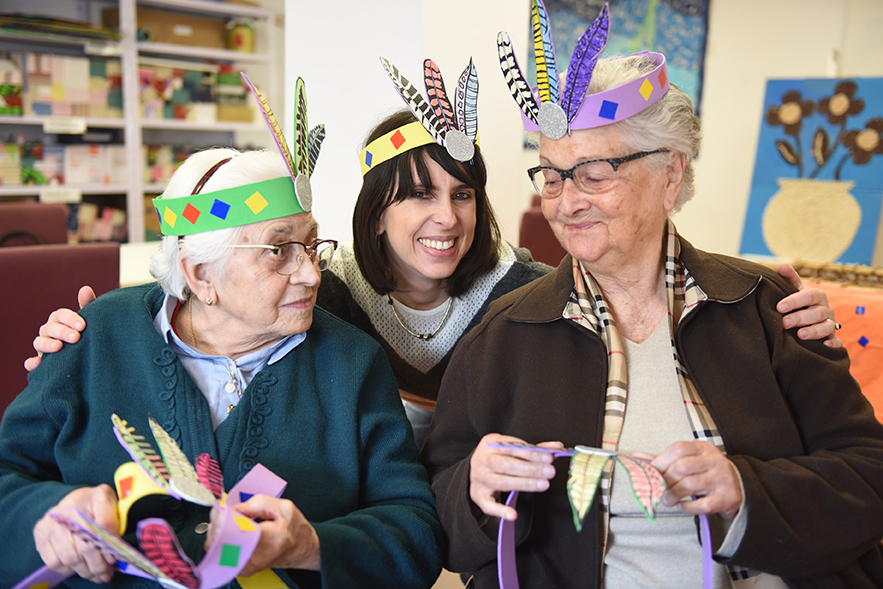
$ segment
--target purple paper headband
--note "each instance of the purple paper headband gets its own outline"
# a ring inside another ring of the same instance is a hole
[[[645,55],[657,63],[657,67],[647,74],[620,86],[595,94],[587,94],[593,71],[607,43],[609,28],[609,8],[606,4],[595,21],[580,38],[572,56],[563,89],[560,84],[548,15],[541,0],[532,0],[532,18],[537,69],[537,87],[530,88],[519,66],[507,34],[500,31],[497,39],[500,64],[509,89],[522,112],[525,130],[538,131],[556,141],[573,130],[593,128],[614,123],[628,118],[652,105],[665,95],[670,86],[664,56],[659,53],[644,52],[632,54],[636,56]]]

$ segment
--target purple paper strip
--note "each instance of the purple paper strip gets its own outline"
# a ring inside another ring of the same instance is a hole
[[[498,532],[497,552],[498,578],[500,589],[519,589],[515,551],[515,522],[501,519]],[[518,500],[519,491],[511,491],[504,505],[513,507]]]
[[[69,576],[52,570],[44,566],[34,572],[14,586],[12,589],[30,589],[38,585],[49,589],[59,584]]]

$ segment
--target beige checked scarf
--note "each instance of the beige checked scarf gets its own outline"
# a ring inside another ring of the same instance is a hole
[[[628,391],[627,367],[621,339],[613,317],[594,279],[575,258],[573,268],[575,287],[564,310],[563,317],[597,333],[605,343],[608,355],[608,380],[601,448],[613,451],[617,449],[624,420]],[[677,326],[699,303],[709,299],[679,260],[680,249],[676,229],[672,221],[668,220],[666,236],[665,278],[670,320],[670,340],[685,407],[696,440],[711,442],[725,453],[722,439],[707,409],[697,393],[674,344],[674,334]],[[606,552],[609,523],[609,507],[614,461],[609,461],[599,484],[601,499],[602,551]],[[743,579],[758,573],[737,567],[729,567],[731,580]]]

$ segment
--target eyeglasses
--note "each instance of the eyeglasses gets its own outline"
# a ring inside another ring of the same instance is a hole
[[[258,248],[267,250],[260,255],[259,260],[261,264],[276,271],[280,275],[289,276],[297,272],[305,259],[309,257],[310,261],[315,264],[320,272],[327,269],[338,246],[338,242],[334,240],[320,240],[316,239],[308,246],[301,242],[292,241],[271,245],[233,245],[227,247],[236,248]]]
[[[563,170],[552,167],[540,166],[528,169],[527,172],[538,194],[545,198],[554,198],[562,194],[564,181],[570,177],[581,191],[591,194],[596,194],[606,192],[612,189],[616,182],[618,168],[624,163],[658,153],[667,153],[669,149],[660,149],[652,151],[641,151],[623,157],[598,159],[582,162],[567,170]]]

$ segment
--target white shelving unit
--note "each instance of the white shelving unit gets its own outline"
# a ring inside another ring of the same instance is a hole
[[[275,96],[277,91],[275,26],[276,12],[252,6],[204,0],[119,0],[121,41],[107,42],[71,39],[60,36],[34,35],[0,32],[0,39],[27,43],[27,50],[50,52],[59,44],[81,49],[83,54],[119,57],[122,65],[123,119],[85,119],[85,126],[91,129],[123,129],[128,181],[125,185],[104,185],[70,186],[85,195],[125,194],[129,242],[143,242],[145,237],[144,212],[144,195],[162,192],[163,185],[145,183],[142,175],[144,132],[173,131],[187,135],[205,133],[226,134],[231,145],[235,133],[261,131],[266,128],[257,112],[253,123],[222,122],[205,123],[176,120],[142,120],[140,114],[140,94],[139,63],[143,60],[170,59],[178,62],[189,61],[199,65],[204,59],[221,64],[241,64],[245,67],[260,66],[266,73],[262,75],[249,74],[258,83],[265,95]],[[222,18],[248,18],[256,23],[256,44],[254,53],[142,41],[137,40],[137,8]],[[11,125],[46,126],[53,117],[27,116],[0,116],[0,129],[7,130]],[[0,186],[0,197],[39,195],[42,188],[38,186]]]

